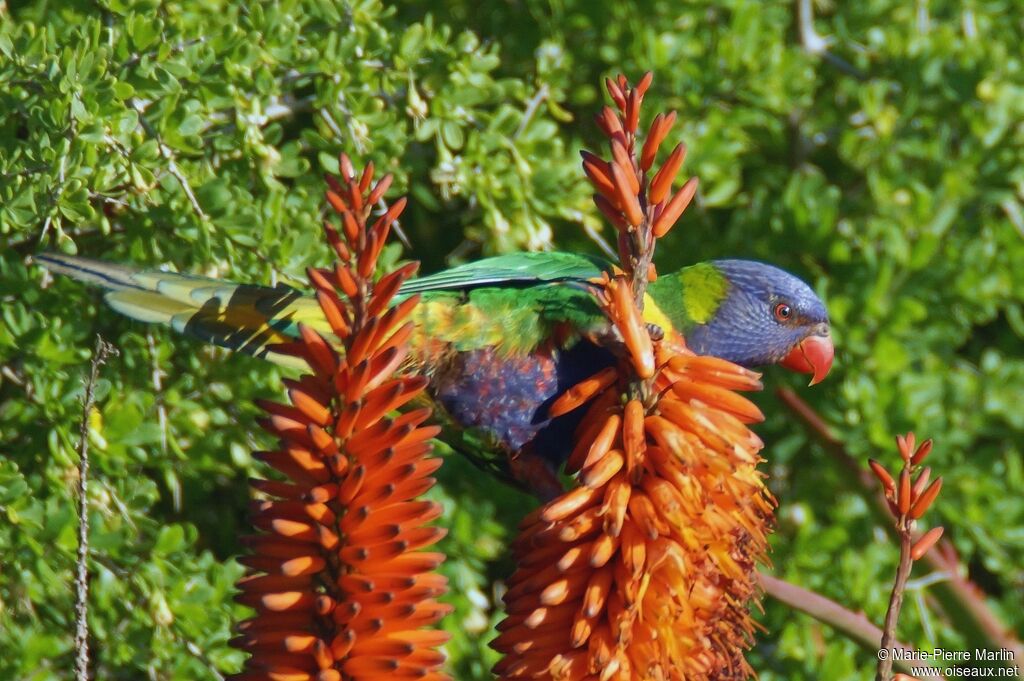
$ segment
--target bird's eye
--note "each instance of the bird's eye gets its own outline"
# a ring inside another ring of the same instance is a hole
[[[789,320],[793,314],[792,308],[788,304],[780,303],[774,308],[774,313],[777,319],[781,321]]]

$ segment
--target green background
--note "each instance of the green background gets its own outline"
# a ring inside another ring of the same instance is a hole
[[[338,151],[396,174],[395,190],[412,199],[401,223],[426,271],[488,254],[543,247],[599,252],[598,236],[611,237],[590,200],[576,152],[600,144],[591,117],[602,103],[602,77],[655,71],[643,121],[670,107],[681,116],[669,139],[690,146],[684,171],[701,177],[699,196],[658,252],[661,270],[717,256],[768,260],[804,277],[826,298],[834,325],[837,364],[826,383],[808,390],[800,377],[769,369],[759,403],[765,411],[766,471],[781,503],[772,557],[776,573],[881,622],[895,568],[897,550],[855,477],[810,436],[773,391],[790,385],[816,408],[863,468],[869,455],[897,467],[892,435],[911,428],[938,441],[929,461],[946,482],[928,523],[942,523],[985,602],[1012,633],[1024,630],[1024,124],[1024,24],[1013,0],[954,2],[623,2],[544,0],[401,3],[396,11],[374,1],[178,2],[102,0],[0,4],[0,679],[72,679],[76,442],[82,386],[96,331],[121,349],[104,369],[93,432],[91,633],[97,679],[215,679],[238,668],[243,656],[227,646],[232,623],[246,614],[232,599],[240,534],[246,531],[247,477],[266,472],[249,455],[269,441],[254,425],[254,397],[281,397],[277,369],[119,318],[80,284],[51,280],[29,262],[30,254],[48,248],[257,282],[302,280],[305,266],[328,261],[319,230],[324,172],[335,172]],[[487,679],[496,584],[512,570],[505,549],[529,500],[493,482],[452,456],[440,475],[452,602],[450,664],[457,679]],[[768,599],[752,661],[764,681],[872,679],[875,655],[825,626]],[[899,635],[916,646],[958,648],[987,644],[936,596],[942,577],[919,565],[913,576]],[[801,4],[816,14],[801,23]]]

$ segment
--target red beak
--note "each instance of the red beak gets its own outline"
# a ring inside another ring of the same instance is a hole
[[[810,385],[814,385],[824,380],[831,368],[834,356],[834,347],[830,335],[813,335],[809,336],[796,345],[780,363],[784,367],[797,372],[813,374]]]

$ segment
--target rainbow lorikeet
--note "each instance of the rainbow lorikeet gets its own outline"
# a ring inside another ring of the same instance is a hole
[[[527,449],[557,468],[568,454],[569,436],[582,409],[550,421],[547,408],[564,390],[615,361],[609,324],[595,301],[591,280],[611,268],[610,263],[578,254],[550,252],[511,254],[477,261],[406,282],[400,295],[422,294],[416,313],[411,367],[429,377],[429,390],[442,419],[455,427],[457,447],[507,477],[509,459]],[[721,357],[747,367],[777,364],[813,375],[812,384],[823,379],[831,367],[833,351],[826,308],[806,283],[775,267],[754,261],[721,260],[697,264],[659,277],[649,285],[643,313],[646,321],[669,333],[680,333],[694,352]],[[57,254],[43,254],[37,258],[46,268],[107,289],[105,299],[114,309],[137,320],[167,324],[178,331],[227,348],[289,364],[300,360],[273,351],[273,344],[297,338],[299,322],[311,326],[330,340],[332,336],[315,297],[284,285],[269,287],[230,283],[203,277],[135,268]]]

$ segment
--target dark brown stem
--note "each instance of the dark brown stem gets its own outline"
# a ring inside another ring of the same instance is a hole
[[[907,515],[903,513],[898,521],[898,525],[900,537],[900,560],[884,623],[883,631],[879,650],[892,651],[899,614],[901,609],[907,581],[911,571],[913,563],[911,555],[912,535],[910,528],[910,521]],[[876,681],[890,681],[893,664],[893,654],[879,656],[876,675]]]
[[[767,574],[758,573],[759,580],[766,594],[787,606],[804,613],[840,632],[869,650],[875,651],[884,633],[862,613],[856,613],[841,605],[813,591],[808,590]],[[896,665],[900,670],[909,673],[911,669],[909,661],[897,661]],[[893,640],[890,644],[890,649],[894,647],[909,651],[914,648]],[[930,666],[927,662],[916,660],[911,663],[917,667]],[[944,679],[937,671],[929,679]],[[905,655],[908,660],[913,656]]]
[[[1012,652],[1015,660],[1024,659],[1024,646],[998,618],[986,604],[983,591],[966,577],[966,571],[960,563],[952,543],[943,538],[938,545],[921,558],[933,570],[945,574],[948,580],[935,584],[933,591],[951,617],[963,623],[969,639],[974,639],[975,647],[1004,648]],[[885,498],[877,492],[874,479],[847,450],[842,440],[835,435],[821,416],[794,392],[786,387],[775,391],[781,401],[802,421],[805,427],[842,466],[853,473],[861,492],[873,501],[879,518],[891,519]]]
[[[89,547],[89,533],[87,487],[89,467],[88,448],[89,420],[94,404],[94,390],[99,374],[99,369],[109,355],[117,355],[117,350],[97,334],[89,375],[85,388],[85,394],[82,401],[82,414],[78,447],[79,462],[77,491],[79,498],[78,508],[79,522],[78,542],[76,564],[76,599],[75,614],[76,624],[75,639],[76,661],[75,667],[76,681],[88,681],[89,652],[88,641],[88,571],[87,562]]]

